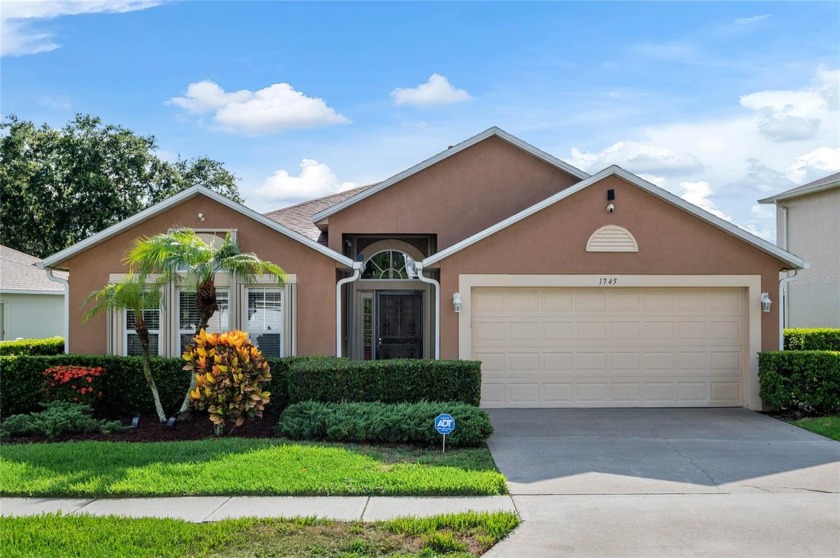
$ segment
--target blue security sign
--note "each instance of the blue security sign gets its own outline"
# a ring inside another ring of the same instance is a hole
[[[440,434],[445,435],[449,434],[455,430],[455,420],[451,415],[447,414],[441,414],[434,419],[434,424],[436,431]]]

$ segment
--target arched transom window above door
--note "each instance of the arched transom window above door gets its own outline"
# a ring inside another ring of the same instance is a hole
[[[414,259],[404,252],[397,250],[385,250],[375,254],[366,261],[365,267],[361,279],[387,280],[389,279],[402,280],[416,279],[417,276],[414,265]]]

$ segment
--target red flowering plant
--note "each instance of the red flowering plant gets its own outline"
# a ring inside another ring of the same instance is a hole
[[[105,373],[105,369],[101,367],[89,367],[70,365],[66,366],[57,366],[46,369],[43,374],[45,378],[43,390],[48,400],[63,400],[93,406],[96,400],[102,398],[102,378]]]

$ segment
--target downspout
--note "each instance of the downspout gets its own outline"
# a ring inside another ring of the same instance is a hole
[[[336,286],[336,357],[342,357],[342,288],[345,284],[356,281],[360,278],[362,269],[362,262],[353,262],[353,275],[349,277],[339,280]]]
[[[429,277],[423,276],[423,266],[422,262],[416,262],[415,265],[419,281],[433,285],[435,290],[435,323],[434,346],[434,360],[440,360],[440,315],[441,311],[440,296],[440,285],[438,281]]]
[[[53,275],[54,270],[50,268],[45,268],[43,262],[38,262],[35,266],[46,271],[47,277],[50,281],[58,283],[63,286],[64,294],[64,322],[63,326],[64,332],[64,352],[69,354],[69,280]]]
[[[784,330],[788,323],[788,294],[787,283],[796,278],[798,270],[794,269],[793,271],[793,275],[787,275],[779,280],[779,290],[781,301],[779,312],[779,349],[780,351],[784,350]]]

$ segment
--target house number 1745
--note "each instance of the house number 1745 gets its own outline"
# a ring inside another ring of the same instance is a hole
[[[599,279],[599,286],[616,285],[618,281],[618,279],[614,277],[610,278],[606,277],[603,277]]]

